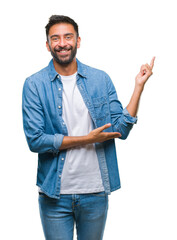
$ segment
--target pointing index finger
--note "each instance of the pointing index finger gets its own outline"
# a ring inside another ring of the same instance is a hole
[[[153,57],[150,64],[151,69],[152,69],[154,65],[155,57]]]

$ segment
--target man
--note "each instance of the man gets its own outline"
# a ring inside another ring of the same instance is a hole
[[[69,17],[57,15],[52,15],[46,27],[46,32],[47,40],[46,45],[53,58],[47,67],[26,79],[23,91],[23,110],[24,130],[30,150],[38,153],[38,167],[37,184],[39,187],[39,202],[40,214],[44,232],[46,239],[51,240],[57,239],[65,240],[69,240],[73,239],[73,235],[74,221],[76,225],[78,240],[98,240],[102,239],[106,220],[108,205],[108,196],[111,192],[120,188],[120,182],[116,154],[114,138],[126,139],[133,125],[137,120],[136,116],[140,97],[147,79],[151,76],[155,58],[153,58],[150,65],[146,64],[142,66],[139,73],[136,77],[135,89],[127,107],[123,109],[121,103],[118,101],[116,92],[112,82],[108,75],[104,72],[90,67],[83,64],[76,58],[76,53],[81,41],[78,30],[78,25]]]

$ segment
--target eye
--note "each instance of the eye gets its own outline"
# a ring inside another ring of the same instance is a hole
[[[55,42],[59,40],[59,38],[57,37],[52,37],[52,39],[51,40]]]
[[[71,38],[71,36],[66,36],[65,38],[66,40],[70,40]]]

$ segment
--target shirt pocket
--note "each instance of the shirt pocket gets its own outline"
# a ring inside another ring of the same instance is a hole
[[[95,114],[96,119],[102,119],[106,118],[106,115],[107,117],[109,113],[108,108],[108,104],[105,96],[97,98],[92,98],[93,102],[93,103]]]

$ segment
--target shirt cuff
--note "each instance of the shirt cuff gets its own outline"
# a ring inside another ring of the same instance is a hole
[[[137,117],[132,117],[129,113],[127,109],[125,109],[127,108],[123,109],[123,113],[124,117],[123,118],[125,122],[133,124],[136,124],[138,119]]]
[[[54,149],[55,152],[59,152],[59,149],[62,143],[64,136],[65,135],[59,134],[55,134],[54,137],[54,141],[53,145]]]

